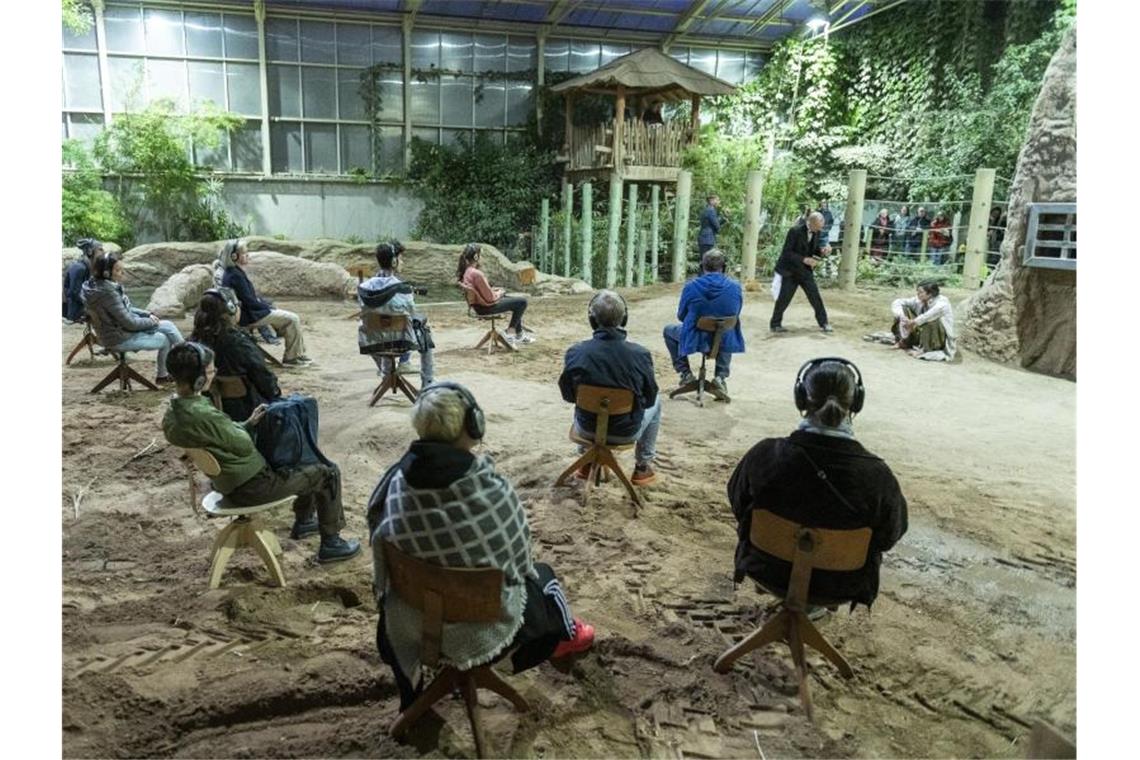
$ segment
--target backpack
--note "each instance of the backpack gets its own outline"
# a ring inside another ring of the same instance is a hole
[[[317,441],[319,422],[317,403],[314,398],[296,393],[268,404],[266,414],[257,427],[255,445],[272,469],[286,469],[307,464],[334,465],[320,450]]]

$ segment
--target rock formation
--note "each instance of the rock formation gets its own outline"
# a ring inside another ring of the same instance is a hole
[[[62,261],[61,272],[66,270],[68,266],[83,254],[78,247],[64,247],[62,250]],[[104,242],[103,245],[105,253],[112,253],[121,254],[122,250],[118,244],[111,242]]]

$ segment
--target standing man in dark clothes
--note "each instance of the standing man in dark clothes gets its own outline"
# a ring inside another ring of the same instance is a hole
[[[104,250],[102,243],[95,239],[84,238],[76,242],[76,246],[82,251],[82,257],[70,264],[65,272],[63,282],[63,318],[66,323],[73,323],[82,321],[85,316],[85,307],[81,297],[83,283],[91,277],[94,259],[104,254]]]
[[[707,206],[702,212],[699,220],[700,224],[698,239],[698,248],[701,255],[716,246],[716,237],[725,220],[719,213],[718,208],[720,203],[719,196],[714,193],[707,196]]]
[[[813,274],[813,269],[819,262],[821,255],[829,255],[831,248],[822,244],[823,215],[819,212],[811,212],[805,223],[795,224],[787,234],[782,252],[776,264],[776,271],[781,277],[781,285],[770,321],[770,331],[777,333],[788,331],[782,325],[783,316],[797,289],[802,287],[815,313],[816,320],[822,332],[829,333],[833,331]]]
[[[817,209],[823,218],[823,226],[821,230],[821,237],[822,245],[827,246],[830,242],[830,233],[833,226],[834,218],[833,214],[829,208],[829,201],[825,197],[819,204],[819,208]]]

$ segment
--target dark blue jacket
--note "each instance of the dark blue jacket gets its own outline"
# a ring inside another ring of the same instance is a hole
[[[804,263],[804,257],[818,257],[823,243],[822,233],[818,234],[813,237],[805,222],[801,221],[790,228],[786,236],[784,245],[775,267],[775,271],[783,277],[790,277],[800,280],[805,280],[813,277],[813,270]]]
[[[251,282],[245,272],[239,266],[231,266],[225,270],[222,280],[222,285],[233,290],[239,300],[241,306],[240,325],[247,326],[262,319],[268,315],[272,309],[271,305],[259,298]]]
[[[709,204],[702,212],[700,216],[700,227],[697,241],[699,245],[715,245],[717,235],[723,222],[716,209]]]
[[[89,276],[88,266],[83,259],[69,265],[65,272],[63,280],[63,317],[73,322],[81,320],[85,314],[85,308],[81,296],[82,286]]]
[[[650,352],[642,345],[626,341],[626,331],[622,328],[600,328],[594,331],[592,339],[580,342],[569,348],[564,358],[564,370],[559,379],[559,387],[564,401],[575,403],[578,386],[582,384],[631,390],[635,399],[632,413],[610,417],[607,437],[615,439],[628,438],[636,435],[641,425],[644,410],[655,404],[658,391]],[[595,429],[596,415],[575,410],[576,427],[585,432],[593,433]]]
[[[711,348],[712,334],[697,330],[696,325],[701,316],[738,316],[736,328],[723,334],[720,351],[727,353],[741,353],[746,350],[739,317],[743,303],[741,286],[738,282],[719,272],[711,272],[691,280],[684,286],[676,316],[682,323],[680,346],[680,355],[707,353]]]

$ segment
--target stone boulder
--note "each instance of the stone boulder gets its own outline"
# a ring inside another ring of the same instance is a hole
[[[184,268],[161,284],[153,293],[146,307],[147,310],[163,318],[172,319],[181,319],[187,311],[195,309],[204,291],[214,286],[212,266],[207,264],[194,264]]]
[[[61,272],[65,271],[70,264],[83,255],[79,248],[75,247],[64,247],[62,250],[62,261]],[[122,254],[122,250],[118,244],[111,242],[104,242],[103,246],[106,253]]]
[[[132,287],[158,286],[175,274],[194,264],[212,264],[216,259],[225,241],[214,242],[166,242],[141,245],[131,249],[124,254],[124,264],[128,274],[126,284]]]

